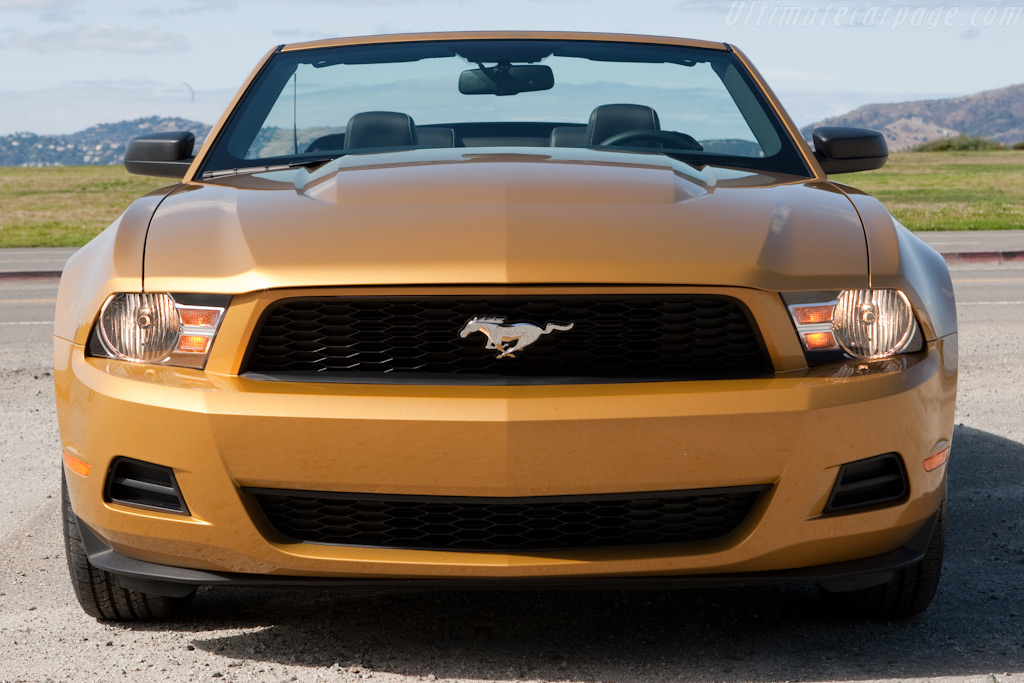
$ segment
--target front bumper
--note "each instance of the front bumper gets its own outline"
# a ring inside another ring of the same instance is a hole
[[[936,511],[903,546],[885,554],[863,559],[813,567],[759,572],[693,575],[502,579],[398,578],[351,578],[284,576],[215,572],[162,565],[130,558],[113,551],[79,519],[78,523],[91,566],[118,576],[121,587],[158,595],[182,598],[199,586],[293,588],[313,588],[409,590],[477,589],[494,590],[519,589],[533,590],[537,589],[638,588],[748,586],[787,583],[814,582],[833,592],[842,592],[874,586],[889,581],[895,571],[919,562],[925,557],[938,515]]]
[[[766,379],[603,385],[479,387],[311,384],[254,381],[231,375],[86,358],[82,347],[55,339],[58,410],[63,448],[91,465],[91,475],[67,474],[72,506],[80,519],[113,554],[132,560],[219,575],[369,580],[517,580],[735,576],[815,577],[813,568],[887,556],[910,544],[939,507],[945,482],[944,467],[927,473],[921,463],[951,437],[956,378],[954,336],[929,344],[925,352],[868,368],[866,375],[848,376],[848,366],[781,374]],[[242,487],[424,495],[514,497],[696,489],[759,484],[772,485],[739,530],[718,540],[681,545],[510,553],[394,549],[306,544],[289,541],[271,529]],[[840,465],[890,451],[902,455],[910,483],[910,498],[897,505],[842,515],[822,515]],[[104,474],[119,454],[172,468],[191,511],[189,517],[133,508],[103,501]]]

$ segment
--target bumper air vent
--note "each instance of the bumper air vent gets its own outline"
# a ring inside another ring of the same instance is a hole
[[[906,499],[909,493],[909,486],[903,462],[897,453],[889,453],[845,464],[840,469],[836,482],[824,511],[826,514],[847,512],[864,508],[901,502]]]
[[[719,539],[738,529],[768,486],[747,486],[721,489],[523,498],[440,497],[373,494],[355,494],[246,488],[273,527],[284,536],[306,543],[409,549],[507,552],[580,549],[686,543]]]
[[[105,501],[153,510],[188,515],[188,509],[178,486],[172,469],[124,457],[119,457],[114,460],[109,471],[105,489]]]

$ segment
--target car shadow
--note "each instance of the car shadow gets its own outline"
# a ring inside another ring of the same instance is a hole
[[[472,591],[353,594],[316,590],[207,589],[199,594],[185,622],[132,627],[138,630],[173,630],[193,633],[192,646],[230,658],[317,667],[356,667],[364,671],[436,678],[645,681],[702,679],[782,681],[820,679],[915,678],[1024,672],[1024,468],[1024,444],[961,425],[956,428],[950,470],[949,527],[942,585],[932,607],[923,615],[901,622],[858,622],[829,615],[813,585],[712,590],[499,592]],[[245,632],[220,636],[223,629],[241,629]]]

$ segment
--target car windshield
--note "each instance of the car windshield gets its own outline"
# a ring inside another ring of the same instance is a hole
[[[570,147],[671,155],[698,166],[709,164],[807,175],[807,169],[788,134],[734,53],[724,50],[618,42],[490,39],[390,43],[283,51],[274,55],[249,87],[207,156],[202,171],[311,163],[343,155],[448,147]]]

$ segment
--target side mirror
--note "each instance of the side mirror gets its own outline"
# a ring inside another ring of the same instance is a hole
[[[555,83],[552,70],[547,65],[524,65],[514,66],[505,64],[495,66],[462,71],[459,81],[459,90],[461,94],[469,95],[492,94],[502,96],[551,89]]]
[[[132,139],[127,146],[124,158],[124,164],[129,173],[143,175],[175,178],[182,179],[193,160],[192,153],[196,137],[190,132],[165,132],[163,133],[154,133]]]
[[[883,167],[888,157],[887,143],[881,133],[866,129],[839,127],[822,127],[814,129],[812,134],[815,150],[815,155],[826,174],[845,173],[877,169]]]

